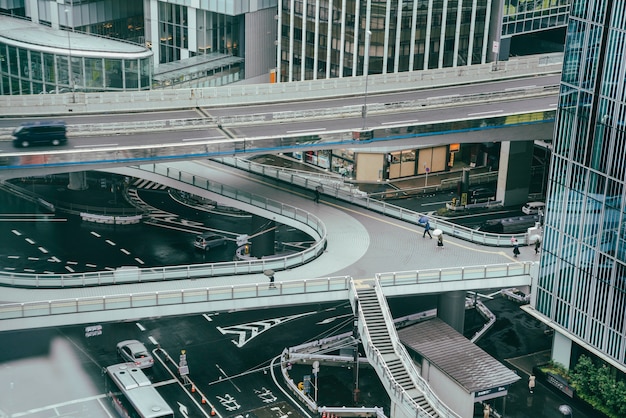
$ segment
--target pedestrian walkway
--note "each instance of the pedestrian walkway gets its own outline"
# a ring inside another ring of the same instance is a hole
[[[347,275],[356,278],[370,278],[379,272],[402,271],[437,268],[505,263],[538,260],[533,248],[522,247],[519,258],[514,258],[510,248],[485,247],[447,236],[444,249],[437,248],[436,240],[422,239],[424,228],[322,196],[318,205],[314,202],[311,192],[268,179],[246,174],[239,170],[209,161],[169,163],[174,167],[236,188],[244,192],[262,196],[292,205],[318,216],[328,227],[328,250],[317,259],[303,266],[289,270],[275,272],[275,282]],[[154,291],[204,287],[210,283],[200,280],[182,280],[174,282],[155,282],[140,284],[57,290],[4,288],[2,300],[7,301],[23,301],[60,299],[111,294],[138,293],[147,288]],[[559,418],[557,405],[569,401],[538,382],[533,399],[527,400],[527,389],[525,383],[519,383],[510,388],[505,416],[524,418],[530,416],[536,417]],[[267,283],[267,277],[261,274],[211,278],[210,285],[218,286],[228,284]],[[112,170],[119,174],[129,176],[144,176],[148,181],[162,182],[166,185],[176,188],[177,182],[127,168]],[[532,369],[532,362],[544,360],[540,354],[527,356],[524,360],[513,359],[510,364],[522,373]],[[88,201],[90,194],[103,193],[96,188],[80,192]],[[225,203],[233,203],[221,196],[210,194],[209,198]],[[591,416],[575,409],[576,418]],[[530,410],[520,407],[523,402],[532,404]],[[521,334],[515,338],[525,338]]]

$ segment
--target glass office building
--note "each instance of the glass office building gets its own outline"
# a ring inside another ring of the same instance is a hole
[[[581,354],[592,354],[624,373],[626,369],[626,133],[625,59],[626,41],[626,2],[599,0],[573,0],[569,20],[549,186],[543,248],[539,277],[535,287],[531,312],[555,329],[552,360],[572,368]]]
[[[407,1],[365,0],[283,0],[279,11],[278,70],[282,81],[297,81],[326,78],[362,75],[366,58],[370,75],[486,63],[492,60],[492,42],[499,39],[499,5],[497,1],[485,0],[466,2],[459,0],[417,0]]]
[[[99,38],[66,30],[59,30],[27,21],[0,15],[0,95],[15,95],[49,93],[143,90],[151,88],[152,78],[152,52],[142,46],[104,38]]]
[[[566,25],[569,12],[569,8],[570,0],[504,0],[503,15],[503,23],[502,36],[508,36],[544,30]]]

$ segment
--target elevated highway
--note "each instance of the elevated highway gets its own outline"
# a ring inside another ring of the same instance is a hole
[[[366,77],[367,80],[353,78],[273,85],[229,86],[217,89],[161,91],[126,94],[81,94],[75,103],[67,102],[72,96],[58,95],[35,97],[10,96],[2,99],[3,110],[7,116],[19,112],[21,117],[0,119],[0,126],[7,140],[11,129],[25,119],[51,115],[65,118],[70,126],[70,144],[62,149],[17,150],[6,141],[0,148],[0,178],[7,178],[54,172],[80,171],[88,169],[159,161],[306,150],[347,148],[364,149],[373,147],[416,148],[448,143],[546,139],[551,138],[557,100],[560,64],[553,55],[501,62],[501,67],[479,66],[460,69]],[[138,113],[111,113],[139,108],[143,111]],[[95,116],[87,111],[104,113]],[[368,82],[366,98],[364,82]]]

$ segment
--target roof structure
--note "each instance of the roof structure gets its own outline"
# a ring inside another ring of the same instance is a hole
[[[32,50],[54,53],[64,52],[69,49],[78,56],[104,58],[141,58],[153,55],[151,51],[141,45],[103,37],[65,30],[59,30],[43,25],[34,23],[28,20],[14,18],[0,15],[0,42]]]
[[[509,385],[519,380],[519,376],[480,348],[471,342],[439,318],[433,318],[398,330],[398,334],[401,341],[405,346],[421,355],[464,388],[468,393],[477,392],[501,386]]]
[[[154,80],[159,81],[164,81],[170,79],[174,79],[212,70],[219,69],[244,62],[243,58],[225,54],[217,53],[209,53],[211,54],[198,55],[190,58],[162,64],[159,64],[154,73]]]

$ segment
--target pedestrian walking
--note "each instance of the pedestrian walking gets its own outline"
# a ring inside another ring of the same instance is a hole
[[[517,258],[520,253],[519,247],[519,243],[518,243],[517,239],[514,239],[513,244],[514,244],[513,251],[514,257]]]
[[[535,381],[535,376],[531,374],[529,377],[528,384],[529,390],[531,394],[534,393],[534,389],[536,384]]]
[[[443,235],[444,234],[440,233],[437,238],[437,246],[439,247],[443,247]]]
[[[319,203],[320,197],[320,186],[317,186],[314,191],[315,195],[314,197],[314,201],[315,203]]]
[[[271,289],[275,288],[274,280],[275,282],[274,271],[272,270],[265,270],[264,273],[268,278],[270,283],[269,286],[270,290]]]
[[[428,221],[425,223],[423,237],[424,239],[427,233],[428,234],[431,240],[432,238],[432,236],[430,232],[431,227],[429,221]]]
[[[541,243],[539,238],[537,238],[534,245],[535,253],[536,254],[538,254],[540,247]]]

